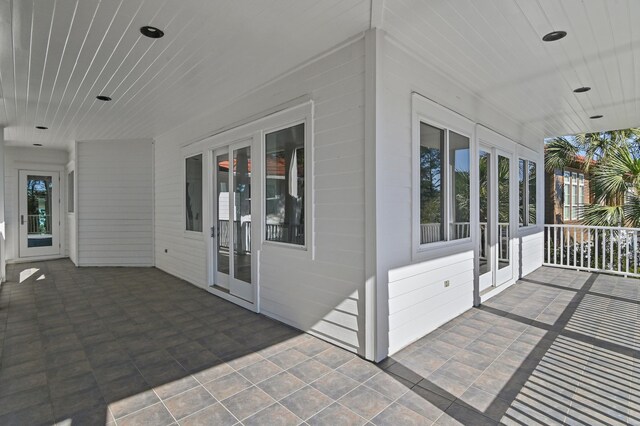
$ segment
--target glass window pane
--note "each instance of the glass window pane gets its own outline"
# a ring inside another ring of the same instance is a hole
[[[53,245],[52,224],[52,206],[53,184],[51,176],[39,176],[27,175],[27,204],[28,226],[28,247],[50,247]]]
[[[305,227],[304,206],[305,182],[304,123],[277,131],[266,135],[265,178],[266,209],[265,224],[265,240],[300,245],[305,245]]]
[[[186,187],[185,194],[186,230],[198,232],[202,232],[202,154],[200,154],[186,159]]]
[[[452,215],[450,219],[450,240],[466,238],[470,238],[470,171],[469,138],[451,131],[449,133],[449,157],[451,174],[450,179],[451,196],[452,198],[450,202]]]
[[[247,147],[234,150],[233,155],[234,159],[233,164],[234,198],[234,277],[244,282],[251,283],[251,147]]]
[[[536,176],[537,172],[536,167],[536,163],[531,161],[527,161],[528,167],[528,225],[536,224]]]
[[[522,159],[519,159],[519,177],[518,181],[519,187],[519,227],[526,226],[525,216],[526,202],[525,204],[526,196],[525,192],[526,190],[525,182],[526,176],[526,160]]]
[[[479,202],[480,234],[479,264],[480,276],[491,270],[491,252],[489,242],[489,237],[491,233],[492,225],[488,220],[491,210],[489,196],[489,184],[491,177],[491,166],[490,153],[481,150],[479,153],[479,184],[480,198]]]
[[[229,187],[228,183],[229,173],[229,158],[228,154],[216,155],[215,169],[216,177],[216,190],[217,231],[217,270],[222,273],[229,274],[229,245],[230,241],[229,222]]]
[[[74,175],[75,175],[74,171],[71,171],[68,175],[67,181],[68,181],[67,192],[68,212],[73,214],[74,210],[74,184],[75,186],[74,179]]]
[[[509,194],[510,182],[510,162],[509,158],[498,155],[498,251],[498,270],[507,267],[510,263],[510,198]]]
[[[421,122],[420,127],[420,244],[424,244],[444,240],[443,208],[444,208],[442,185],[442,173],[444,157],[444,130],[426,124]]]

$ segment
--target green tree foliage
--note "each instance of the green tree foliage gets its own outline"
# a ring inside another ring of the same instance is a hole
[[[584,171],[590,172],[592,188],[594,195],[594,203],[584,207],[584,224],[599,226],[626,226],[640,227],[640,127],[620,130],[576,135],[573,139],[565,137],[555,138],[546,144],[545,166],[547,170],[552,172],[557,169],[562,169],[569,165],[581,163]],[[583,155],[586,161],[578,162],[578,155]]]

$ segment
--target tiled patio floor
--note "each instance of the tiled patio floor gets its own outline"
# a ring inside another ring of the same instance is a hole
[[[10,266],[10,281],[0,289],[0,424],[135,424],[301,424],[445,424],[640,424],[640,281],[557,269],[541,268],[478,309],[471,310],[377,366],[329,344],[210,295],[178,279],[154,269],[110,268],[75,269],[68,260]]]

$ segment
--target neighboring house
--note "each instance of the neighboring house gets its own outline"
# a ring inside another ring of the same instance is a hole
[[[584,206],[593,203],[593,192],[591,186],[591,181],[589,173],[584,171],[583,165],[586,160],[583,156],[579,156],[576,161],[571,163],[563,169],[557,169],[552,173],[545,170],[545,224],[552,224],[578,223],[582,220],[584,212]]]

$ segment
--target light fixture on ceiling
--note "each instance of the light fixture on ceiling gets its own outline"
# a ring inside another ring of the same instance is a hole
[[[107,102],[107,101],[111,101],[112,99],[111,97],[103,95],[99,95],[95,97],[97,98],[96,99]]]
[[[573,90],[574,93],[583,93],[587,92],[591,90],[591,87],[583,86],[585,87],[580,87]]]
[[[559,40],[563,38],[567,35],[567,32],[563,31],[559,30],[561,31],[553,31],[547,34],[542,37],[542,40],[546,42],[550,42]]]
[[[140,32],[145,36],[151,38],[156,39],[160,38],[164,36],[164,32],[161,30],[155,27],[151,26],[144,26],[140,28]]]
[[[38,143],[34,143],[33,146],[39,147],[44,146],[42,144]]]
[[[598,119],[603,118],[603,115],[594,115],[592,116],[588,117],[591,119]]]
[[[48,128],[49,127],[38,125],[40,126],[35,126],[36,129],[43,130],[47,130]]]

